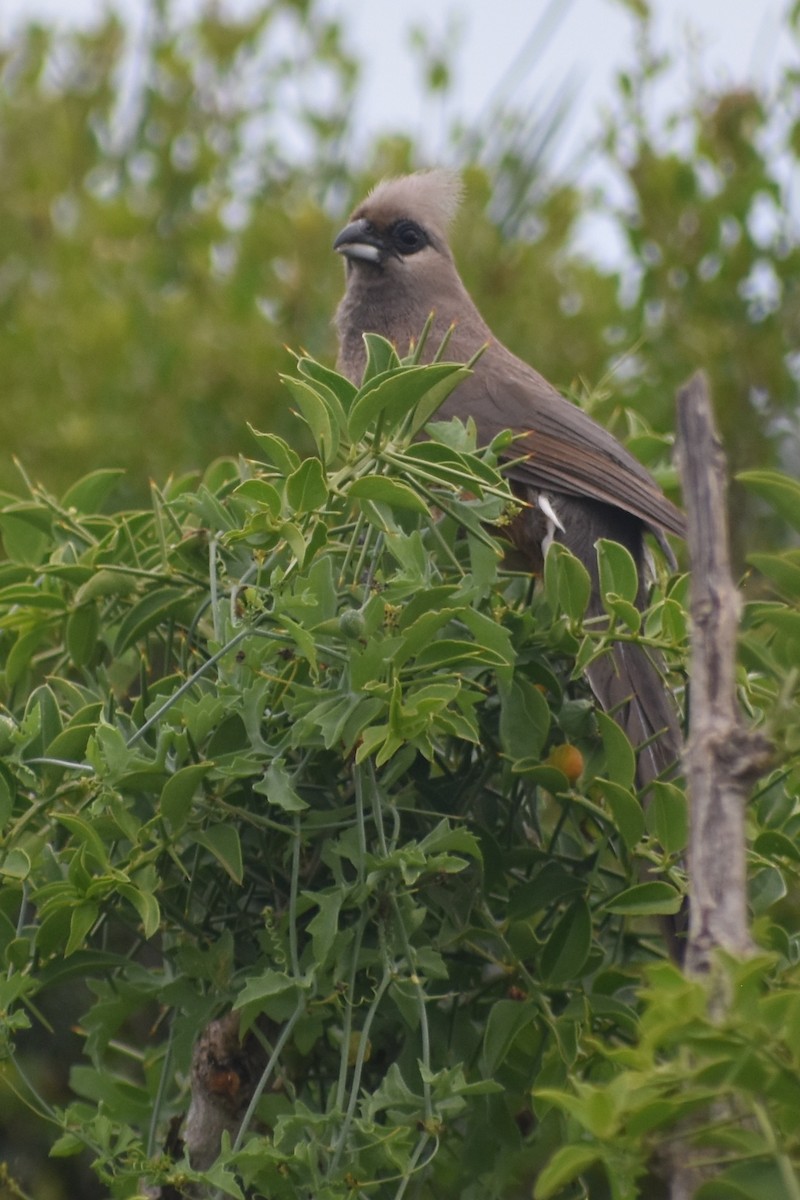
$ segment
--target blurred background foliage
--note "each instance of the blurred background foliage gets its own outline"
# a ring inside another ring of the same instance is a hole
[[[341,287],[341,264],[329,249],[350,204],[380,175],[427,164],[403,131],[386,135],[355,157],[352,115],[360,78],[346,31],[310,0],[266,0],[249,18],[234,18],[224,5],[200,5],[178,25],[169,0],[152,0],[135,36],[109,9],[88,32],[20,27],[0,56],[0,378],[0,488],[17,488],[16,455],[29,475],[58,490],[97,465],[126,467],[131,499],[143,497],[149,478],[163,479],[241,448],[245,420],[286,433],[288,415],[275,377],[291,363],[286,345],[332,360],[336,351],[330,321]],[[599,418],[625,432],[637,411],[660,433],[672,429],[674,387],[700,365],[709,372],[732,469],[774,464],[793,471],[798,463],[798,246],[779,178],[790,178],[800,149],[797,72],[786,72],[776,103],[752,90],[694,94],[687,104],[654,120],[650,100],[671,66],[651,50],[646,6],[635,6],[640,56],[618,80],[622,115],[590,153],[621,185],[622,204],[551,172],[548,158],[570,101],[564,93],[535,115],[515,108],[506,89],[475,127],[454,117],[445,135],[448,161],[464,169],[469,191],[454,240],[463,275],[497,334],[561,387],[588,398]],[[431,45],[419,31],[413,40],[432,107],[453,88],[453,47]],[[780,536],[753,497],[733,492],[737,553]],[[615,270],[598,263],[575,238],[589,218],[601,218],[625,253]]]

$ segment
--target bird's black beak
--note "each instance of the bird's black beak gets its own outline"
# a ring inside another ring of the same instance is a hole
[[[349,223],[338,235],[333,244],[333,249],[344,256],[349,260],[360,260],[378,264],[382,262],[385,256],[386,248],[384,241],[369,221],[362,218]]]

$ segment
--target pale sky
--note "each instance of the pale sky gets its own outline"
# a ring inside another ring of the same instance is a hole
[[[413,25],[422,26],[434,41],[446,41],[451,24],[463,27],[458,73],[458,107],[467,115],[477,114],[505,80],[530,32],[550,5],[543,0],[406,0],[401,4],[386,0],[324,0],[326,10],[340,15],[368,65],[363,116],[372,128],[403,122],[417,132],[426,119],[414,65],[403,30]],[[710,85],[744,83],[756,79],[768,85],[777,78],[779,64],[794,55],[788,38],[779,36],[784,0],[651,0],[657,44],[681,62],[669,86],[686,90],[700,63],[701,78]],[[557,22],[544,54],[535,57],[533,69],[508,90],[511,98],[545,101],[568,79],[577,89],[572,132],[580,142],[595,130],[603,106],[611,101],[614,72],[633,62],[634,23],[620,0],[561,0],[562,19]]]
[[[363,119],[371,129],[404,126],[416,131],[424,117],[416,68],[408,46],[407,30],[414,25],[422,27],[434,42],[450,40],[453,27],[461,29],[458,80],[458,107],[467,115],[475,115],[505,81],[509,70],[538,20],[550,6],[547,0],[366,0],[320,0],[325,11],[339,16],[367,66]],[[704,79],[711,83],[739,84],[754,79],[767,83],[777,75],[778,64],[796,55],[788,39],[779,37],[779,28],[789,0],[651,0],[659,46],[676,54],[683,63],[676,80],[682,88],[692,70],[692,46],[698,49]],[[575,109],[581,126],[590,131],[598,109],[609,98],[614,71],[631,61],[633,25],[622,0],[559,0],[552,7],[565,11],[543,56],[536,57],[534,77],[526,76],[511,91],[522,97],[547,96],[568,78],[580,87]],[[33,16],[63,24],[90,19],[110,6],[136,17],[144,8],[139,0],[0,0],[0,34],[17,21]],[[234,8],[251,7],[256,0],[227,0]],[[193,6],[193,0],[172,0],[178,10]]]

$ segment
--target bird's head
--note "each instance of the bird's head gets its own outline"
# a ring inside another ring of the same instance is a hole
[[[360,277],[374,278],[379,272],[385,282],[411,275],[419,277],[445,260],[452,263],[447,241],[447,231],[461,198],[461,182],[456,174],[443,170],[432,170],[383,181],[355,209],[349,222],[336,237],[333,248],[346,259],[349,277],[356,271]]]
[[[490,336],[460,279],[446,237],[461,197],[461,181],[457,174],[439,168],[381,182],[352,213],[350,221],[335,239],[334,249],[346,259],[346,292],[337,310],[336,323],[339,335],[339,368],[353,380],[360,379],[365,360],[363,333],[379,333],[393,342],[402,356],[417,340],[430,316],[434,317],[428,342],[432,354],[453,325],[461,330],[464,344],[456,346],[457,334],[450,345],[466,362]]]

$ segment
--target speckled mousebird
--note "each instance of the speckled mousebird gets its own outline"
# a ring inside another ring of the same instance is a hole
[[[359,204],[333,244],[346,261],[346,291],[335,316],[339,339],[339,369],[354,382],[360,382],[365,363],[364,332],[375,332],[389,339],[402,355],[418,337],[431,313],[434,321],[425,348],[429,358],[452,327],[445,358],[465,363],[484,347],[469,376],[455,388],[437,413],[437,419],[473,418],[482,445],[507,428],[519,435],[509,448],[508,478],[516,495],[528,503],[511,527],[510,536],[535,573],[540,570],[546,548],[555,537],[584,563],[593,581],[588,615],[602,616],[595,545],[599,538],[614,540],[628,549],[640,570],[639,606],[646,601],[645,533],[649,530],[666,549],[665,533],[684,535],[684,518],[643,466],[609,433],[494,337],[460,279],[446,236],[460,200],[461,182],[454,173],[435,169],[382,182]],[[681,742],[674,699],[665,682],[660,664],[641,645],[619,642],[587,671],[591,686],[602,707],[613,715],[639,752],[638,783],[645,788],[655,777],[671,773],[679,757]]]

